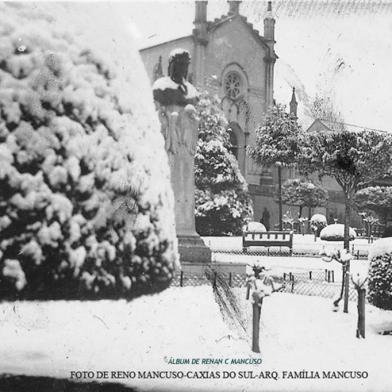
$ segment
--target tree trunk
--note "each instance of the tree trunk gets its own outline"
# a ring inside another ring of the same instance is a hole
[[[302,213],[303,207],[302,205],[300,206],[299,207],[299,214],[298,218],[301,218],[302,217]]]
[[[281,166],[278,166],[278,191],[279,211],[279,230],[282,231],[283,229],[283,216],[282,207],[283,209],[282,202],[282,170]]]
[[[252,351],[256,353],[260,353],[259,338],[260,325],[261,303],[260,304],[254,303],[252,307],[253,307],[253,323],[252,344]]]
[[[350,261],[348,261],[346,262],[345,273],[345,278],[344,285],[345,283],[344,298],[344,306],[343,311],[344,313],[348,313],[348,305],[349,297],[350,277]]]
[[[345,267],[342,263],[342,278],[340,294],[339,296],[333,303],[335,307],[338,307],[340,301],[342,300],[344,292],[345,282]]]
[[[358,317],[357,326],[356,337],[359,338],[365,338],[365,307],[366,289],[364,288],[357,288],[358,298],[358,303],[357,307],[358,311]]]
[[[351,211],[351,199],[349,195],[346,195],[345,200],[345,213],[344,236],[344,247],[349,253],[349,243],[350,239],[349,234],[350,223]],[[349,280],[350,272],[350,261],[346,261],[344,283],[345,287],[344,294],[344,307],[343,312],[348,314],[348,306],[349,292],[350,278]]]
[[[344,250],[345,248],[348,252],[349,250],[349,243],[350,239],[349,234],[350,223],[351,213],[351,199],[346,194],[345,201],[345,212],[344,231]]]
[[[311,232],[310,224],[312,215],[312,208],[310,205],[308,208],[308,219],[307,223],[308,231],[307,229],[309,235]]]

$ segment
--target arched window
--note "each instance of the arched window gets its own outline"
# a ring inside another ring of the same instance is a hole
[[[235,100],[239,98],[243,93],[243,82],[241,77],[238,72],[233,71],[229,71],[226,75],[224,79],[224,91],[226,96],[232,100]]]

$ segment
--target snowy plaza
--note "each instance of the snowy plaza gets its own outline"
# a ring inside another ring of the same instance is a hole
[[[391,66],[391,3],[360,0],[258,1],[183,1],[135,2],[0,2],[0,392],[171,392],[334,391],[387,392],[392,390],[390,354],[392,350],[392,144],[390,105]]]
[[[223,321],[210,286],[197,287],[171,288],[161,294],[138,299],[130,303],[124,301],[39,303],[2,304],[0,308],[2,316],[1,329],[3,340],[1,351],[2,370],[7,373],[38,375],[67,378],[73,370],[98,371],[108,369],[123,371],[230,371],[277,372],[279,379],[235,380],[210,379],[202,380],[189,379],[173,380],[135,379],[108,380],[139,387],[143,390],[204,391],[244,390],[249,391],[269,390],[280,391],[289,387],[307,391],[366,390],[389,391],[391,387],[390,379],[384,376],[389,372],[390,363],[380,360],[389,356],[392,346],[391,337],[379,335],[380,331],[391,328],[391,313],[369,306],[367,312],[367,338],[361,341],[355,338],[355,303],[350,303],[350,314],[332,313],[330,299],[277,293],[264,301],[260,336],[262,355],[251,354],[249,347],[249,338],[228,327]],[[237,358],[262,357],[262,365],[209,365],[169,365],[164,362],[170,358]],[[369,372],[366,379],[315,379],[282,379],[282,371],[317,371],[356,371]],[[247,323],[250,316],[250,305],[245,299],[245,290],[237,290]]]

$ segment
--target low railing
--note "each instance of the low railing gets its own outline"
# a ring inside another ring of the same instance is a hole
[[[335,271],[326,269],[324,270],[312,270],[300,272],[285,272],[271,275],[276,282],[284,284],[283,292],[294,294],[312,296],[318,296],[326,298],[334,298],[338,296],[341,286],[341,275],[336,276]],[[189,270],[187,266],[181,271],[176,274],[170,286],[179,287],[210,285],[215,286],[221,282],[225,282],[231,288],[246,288],[247,276],[245,272],[245,265],[216,265],[212,264],[204,265],[194,265],[192,270]],[[353,301],[356,300],[357,296],[354,286],[350,282],[349,299]]]
[[[269,248],[270,247],[288,247],[290,251],[290,255],[292,254],[293,246],[293,232],[283,231],[270,231],[266,232],[248,231],[244,231],[242,237],[242,249],[245,254],[248,247],[257,246]]]

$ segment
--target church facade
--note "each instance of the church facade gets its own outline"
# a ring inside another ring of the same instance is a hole
[[[254,219],[259,220],[265,207],[270,211],[271,223],[278,223],[278,214],[277,205],[273,198],[274,187],[276,183],[275,172],[267,168],[262,168],[254,164],[251,158],[247,156],[246,147],[255,141],[255,130],[262,120],[267,110],[273,103],[274,65],[278,57],[275,52],[275,22],[270,1],[264,20],[264,31],[262,35],[240,13],[240,1],[228,1],[227,14],[213,21],[208,21],[208,1],[195,1],[194,25],[189,35],[142,49],[140,53],[152,83],[167,72],[169,53],[176,48],[186,49],[192,57],[188,78],[200,91],[208,91],[219,96],[224,113],[229,123],[228,130],[235,154],[241,170],[249,185],[249,190],[254,203]]]
[[[187,50],[192,57],[188,75],[189,81],[200,91],[206,91],[219,96],[222,108],[229,123],[228,130],[233,147],[232,151],[236,156],[241,171],[247,181],[254,208],[254,220],[259,220],[266,208],[270,216],[270,224],[271,228],[278,224],[279,218],[278,205],[275,199],[278,176],[276,168],[263,168],[255,164],[246,152],[247,147],[255,142],[255,131],[262,121],[269,107],[273,106],[274,66],[279,57],[275,52],[275,21],[270,0],[264,18],[264,28],[262,34],[254,28],[240,12],[241,1],[229,1],[226,14],[212,21],[208,21],[208,1],[195,1],[195,10],[193,28],[190,26],[188,35],[141,49],[140,54],[152,83],[157,79],[167,74],[169,53],[178,47]],[[335,180],[331,178],[324,178],[320,184],[329,191],[328,206],[316,208],[309,212],[305,207],[302,216],[308,216],[314,213],[321,213],[342,223],[344,215],[344,195]],[[331,130],[328,125],[316,119],[307,132]],[[289,178],[299,178],[301,174],[294,168],[282,170],[282,182]],[[289,106],[292,114],[297,115],[297,103],[294,88]],[[357,227],[362,227],[361,219],[357,214],[353,214],[352,224]],[[298,208],[283,205],[283,213],[290,210],[294,218]],[[313,180],[319,182],[315,175]]]

